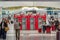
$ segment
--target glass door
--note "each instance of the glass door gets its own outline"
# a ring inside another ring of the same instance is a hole
[[[34,18],[30,18],[30,29],[33,30],[34,30]]]
[[[22,30],[26,30],[26,18],[22,18]]]

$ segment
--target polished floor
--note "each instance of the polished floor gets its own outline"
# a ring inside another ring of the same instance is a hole
[[[60,1],[60,0],[0,0],[1,1]]]
[[[20,34],[20,40],[56,40],[56,32],[50,32],[53,34],[47,34],[45,33],[46,34],[40,33],[39,34],[37,30],[33,30],[27,31],[29,30],[24,30],[22,31],[21,29]],[[8,24],[10,29],[7,33],[7,39],[5,40],[16,40],[15,35],[14,26],[13,25],[15,24]],[[0,40],[2,40],[1,38]]]

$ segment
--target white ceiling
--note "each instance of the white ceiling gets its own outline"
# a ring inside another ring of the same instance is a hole
[[[60,8],[60,2],[37,2],[39,1],[35,2],[34,2],[29,1],[31,2],[26,1],[28,2],[24,1],[26,2],[22,1],[15,1],[17,2],[13,1],[8,1],[10,2],[6,1],[2,1],[4,2],[0,1],[0,7],[6,7],[19,6],[42,6],[53,7]]]

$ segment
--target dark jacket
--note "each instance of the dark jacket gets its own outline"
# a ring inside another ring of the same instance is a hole
[[[4,23],[3,27],[4,25],[4,28],[9,26],[8,25],[6,22],[1,22],[1,30],[2,28],[2,23]]]
[[[58,26],[59,25],[59,21],[57,19],[55,22],[55,26]]]

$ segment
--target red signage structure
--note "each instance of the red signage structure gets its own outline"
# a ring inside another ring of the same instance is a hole
[[[26,26],[24,27],[22,27],[23,25],[20,26],[20,30],[24,30],[22,29],[26,28],[26,30],[31,30],[32,27],[34,29],[37,30],[39,29],[38,25],[39,23],[38,22],[38,18],[41,18],[46,21],[46,14],[42,15],[38,14],[33,15],[35,14],[31,14],[25,15],[27,14],[22,14],[18,15],[14,14],[14,18],[18,18],[18,21],[22,23],[22,19],[25,18],[26,20]],[[33,18],[34,20],[33,24],[34,23],[33,25],[35,26],[31,27],[31,26],[30,22],[31,23],[30,21],[32,20],[29,19]]]
[[[26,29],[29,30],[30,30],[30,19],[31,15],[27,14],[29,15],[26,15],[26,20],[27,18],[26,23]]]

